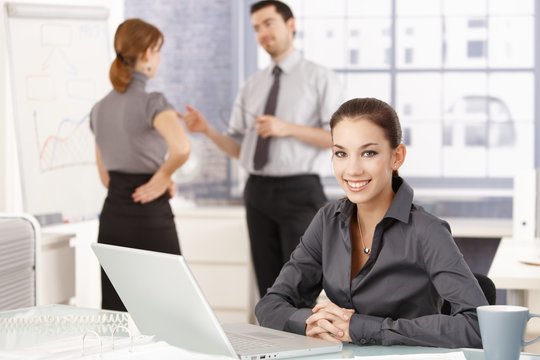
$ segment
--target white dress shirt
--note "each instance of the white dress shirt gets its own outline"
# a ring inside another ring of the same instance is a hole
[[[273,80],[272,69],[277,65],[281,68],[280,85],[275,116],[286,122],[302,125],[323,128],[329,130],[329,122],[332,114],[341,104],[343,99],[341,86],[335,74],[330,70],[312,62],[304,59],[299,51],[296,50],[279,63],[273,63],[250,77],[238,94],[233,108],[229,125],[228,134],[241,144],[240,163],[250,174],[273,176],[287,176],[305,174],[316,174],[330,165],[330,150],[316,147],[300,141],[292,137],[273,137],[270,143],[269,160],[262,170],[255,171],[253,167],[253,160],[257,139],[257,133],[255,127],[255,118],[262,114]]]

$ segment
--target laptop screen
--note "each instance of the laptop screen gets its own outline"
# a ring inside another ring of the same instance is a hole
[[[92,248],[141,333],[155,336],[159,339],[188,350],[203,353],[237,357],[224,332],[182,256],[115,246],[93,243]]]
[[[248,359],[269,359],[337,352],[342,349],[342,344],[243,323],[224,325],[227,335],[214,314],[190,270],[183,256],[94,243],[91,246],[138,328],[143,334],[152,335],[173,345],[195,352]],[[231,340],[235,340],[235,349],[231,344]]]

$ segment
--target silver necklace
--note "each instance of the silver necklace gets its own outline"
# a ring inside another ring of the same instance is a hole
[[[360,225],[359,214],[357,210],[357,224],[358,226],[361,243],[362,243],[363,251],[366,255],[370,255],[372,249],[366,246],[365,245],[363,238],[363,235],[362,230]]]

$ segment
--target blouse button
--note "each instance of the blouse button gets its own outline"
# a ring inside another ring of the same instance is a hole
[[[367,340],[365,339],[361,339],[360,342],[362,345],[366,344],[367,342]]]

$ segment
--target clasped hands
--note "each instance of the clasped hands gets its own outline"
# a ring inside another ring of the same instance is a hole
[[[306,320],[306,335],[309,336],[337,342],[350,342],[352,341],[349,334],[349,329],[351,317],[355,313],[355,309],[348,309],[340,307],[328,300],[324,300],[317,304],[312,310],[313,314]]]

